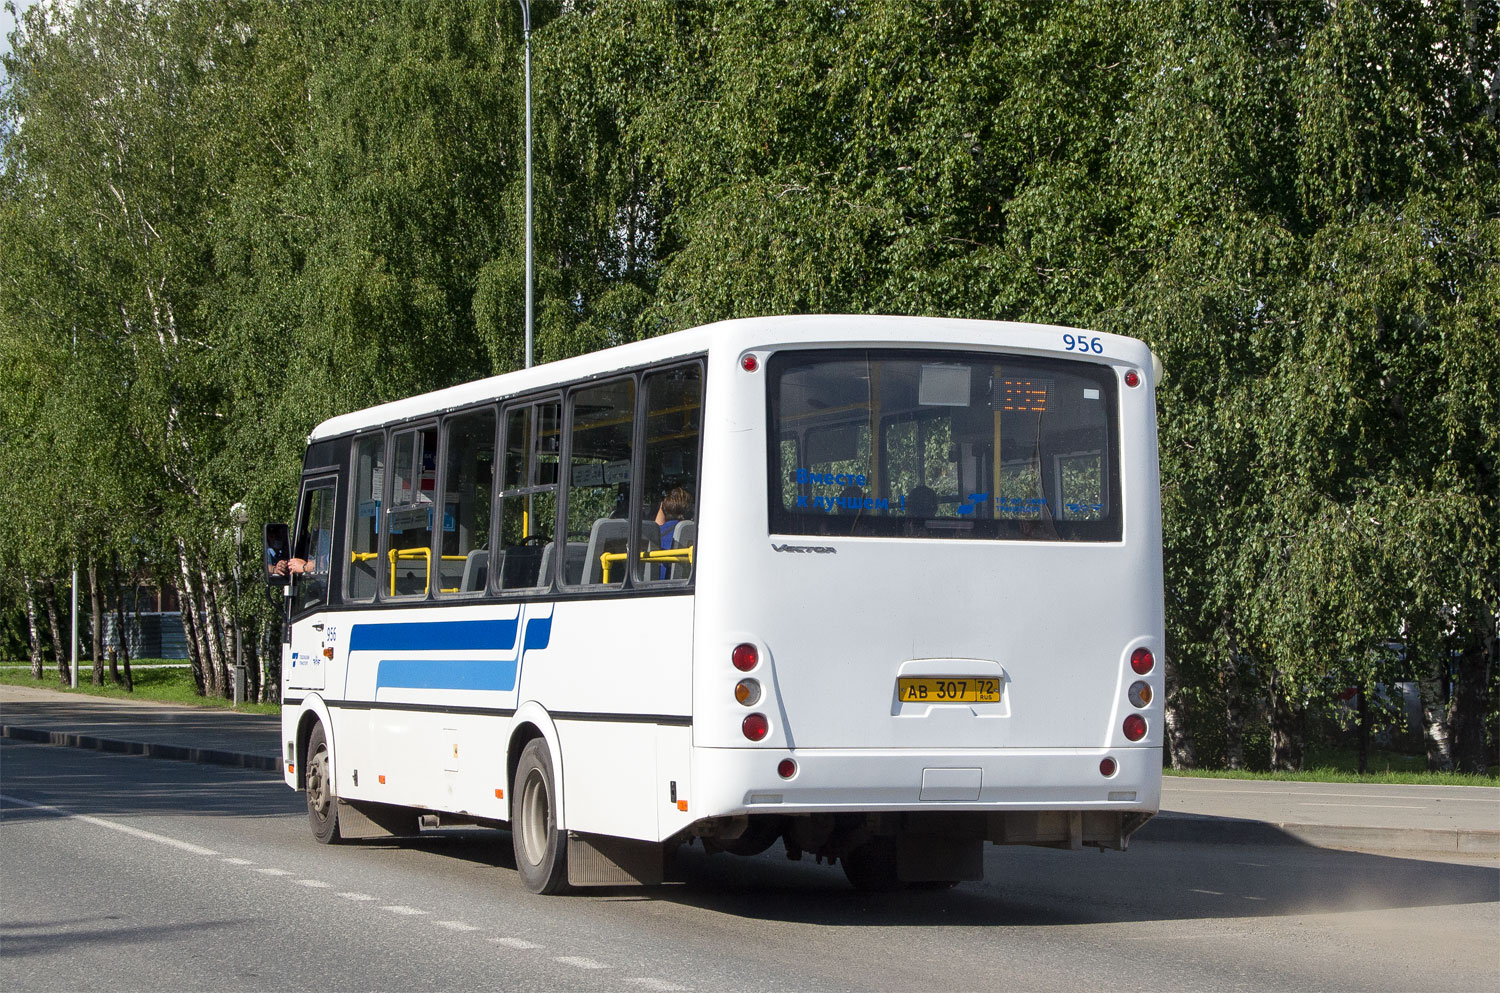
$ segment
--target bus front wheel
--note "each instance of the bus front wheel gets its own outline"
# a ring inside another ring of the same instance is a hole
[[[544,738],[534,738],[524,747],[516,770],[512,793],[515,805],[511,826],[516,863],[523,882],[530,891],[541,894],[555,894],[567,889],[566,836],[557,826],[556,783],[550,752]]]
[[[309,822],[316,840],[321,844],[337,843],[341,838],[338,823],[338,803],[330,776],[329,752],[324,727],[319,723],[314,725],[307,745],[306,788],[306,798]]]

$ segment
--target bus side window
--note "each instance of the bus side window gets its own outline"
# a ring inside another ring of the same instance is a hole
[[[691,580],[696,551],[698,479],[703,387],[701,366],[695,363],[648,374],[644,380],[646,423],[643,463],[646,519],[643,526],[656,536],[639,580],[654,583]]]
[[[374,598],[382,572],[379,559],[379,533],[385,472],[385,435],[377,433],[359,438],[355,441],[352,468],[353,496],[349,512],[349,549],[344,594],[345,601],[368,601]]]
[[[551,556],[548,552],[557,508],[557,476],[560,447],[560,405],[556,400],[513,407],[504,412],[503,468],[500,483],[499,538],[487,567],[499,590],[532,589],[551,585]],[[544,560],[549,573],[543,575]]]
[[[566,499],[567,534],[557,537],[571,545],[582,542],[585,546],[581,584],[621,586],[625,577],[634,497],[632,489],[633,444],[636,385],[634,379],[621,379],[572,391],[569,398],[570,430]],[[565,582],[574,578],[565,574]]]
[[[293,586],[293,615],[326,605],[333,550],[333,530],[335,518],[335,483],[331,480],[305,484],[294,540],[293,557],[305,560],[312,568],[294,577]]]
[[[493,410],[481,410],[450,418],[445,424],[445,453],[439,538],[438,595],[450,595],[481,592],[486,588],[489,563],[489,540],[496,418]]]
[[[388,572],[388,582],[382,593],[389,596],[425,597],[429,593],[432,576],[432,539],[436,506],[436,428],[429,427],[399,432],[393,436],[391,507],[386,515],[387,543],[384,565]]]

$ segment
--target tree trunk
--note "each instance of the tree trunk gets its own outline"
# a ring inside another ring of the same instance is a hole
[[[1361,684],[1356,694],[1357,744],[1357,771],[1360,776],[1368,773],[1371,732],[1367,684]]]
[[[183,623],[188,654],[195,685],[199,693],[206,696],[212,692],[208,662],[207,646],[203,638],[198,612],[197,595],[192,582],[192,573],[184,542],[178,541],[178,554],[181,582],[179,590],[179,608]]]
[[[1272,771],[1297,771],[1301,769],[1303,760],[1303,733],[1300,708],[1289,698],[1284,679],[1273,667],[1270,682],[1271,708],[1271,753],[1270,758]]]
[[[119,565],[119,559],[117,555],[111,558],[111,575],[113,592],[114,624],[118,648],[110,653],[110,676],[114,684],[130,690],[128,683],[128,632],[125,624],[124,605],[124,588]],[[126,660],[126,672],[123,677],[118,664],[122,658]]]
[[[1219,678],[1225,706],[1225,761],[1227,768],[1237,770],[1245,768],[1244,749],[1244,695],[1240,679],[1239,665],[1241,658],[1233,628],[1225,619],[1228,638],[1228,650],[1219,668]]]
[[[1454,764],[1451,736],[1448,723],[1448,694],[1445,690],[1446,680],[1440,670],[1419,681],[1418,685],[1423,717],[1423,734],[1429,771],[1451,772]]]
[[[1168,750],[1168,758],[1171,768],[1180,770],[1197,768],[1196,749],[1191,727],[1187,719],[1175,665],[1165,661],[1165,687],[1164,720]]]
[[[97,560],[90,554],[87,564],[87,572],[89,584],[91,630],[90,634],[91,658],[93,665],[92,681],[94,686],[103,686],[105,679],[105,664],[103,648],[102,600],[98,580]]]
[[[65,644],[59,624],[55,593],[57,585],[49,580],[43,593],[43,599],[45,604],[52,637],[54,657],[61,682],[65,685],[71,684],[70,656],[71,652],[64,649]]]
[[[40,681],[44,676],[44,669],[34,585],[30,577],[23,575],[23,583],[25,595],[29,642],[29,657],[33,679]]]
[[[1465,637],[1456,662],[1456,668],[1448,714],[1454,763],[1457,771],[1482,774],[1486,772],[1489,759],[1486,722],[1487,668],[1492,621],[1487,623],[1475,618],[1461,629]]]
[[[232,697],[232,683],[226,658],[226,638],[215,584],[200,564],[198,574],[202,584],[203,614],[208,631],[209,658],[213,667],[216,695],[225,698]]]

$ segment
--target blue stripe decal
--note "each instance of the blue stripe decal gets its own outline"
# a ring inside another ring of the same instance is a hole
[[[448,621],[355,624],[350,634],[349,651],[433,651],[512,650],[516,645],[518,618],[498,620]]]
[[[377,686],[381,688],[509,691],[515,689],[518,669],[518,660],[464,659],[384,659],[380,660],[377,673]]]
[[[550,641],[550,633],[552,625],[552,618],[550,615],[544,618],[537,618],[529,619],[526,626],[522,653],[531,650],[539,650],[547,648]]]

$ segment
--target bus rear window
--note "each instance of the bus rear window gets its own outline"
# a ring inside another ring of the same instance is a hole
[[[1120,539],[1116,378],[1112,368],[1088,362],[969,352],[848,349],[777,353],[768,361],[771,531],[776,534],[1114,542]]]

